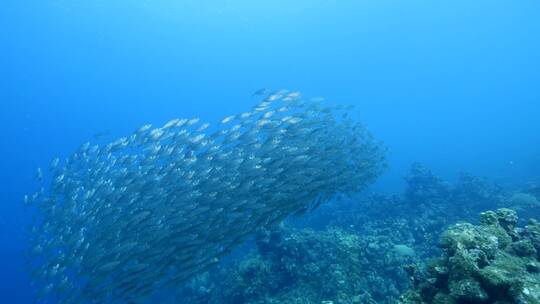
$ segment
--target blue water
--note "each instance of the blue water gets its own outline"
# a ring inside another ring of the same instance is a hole
[[[403,187],[402,179],[412,162],[420,161],[449,180],[465,171],[507,184],[528,182],[540,178],[540,2],[531,0],[517,1],[390,1],[324,0],[222,1],[131,1],[4,0],[0,5],[0,190],[0,303],[30,303],[29,280],[23,270],[21,252],[25,243],[24,229],[32,216],[24,211],[20,203],[22,196],[37,186],[32,179],[38,166],[46,167],[52,157],[64,156],[98,132],[110,133],[110,138],[125,135],[144,123],[162,124],[172,118],[198,116],[210,122],[246,110],[257,101],[250,95],[259,88],[300,90],[307,97],[322,96],[335,103],[357,105],[363,122],[390,149],[389,170],[373,188],[378,191],[395,192]]]

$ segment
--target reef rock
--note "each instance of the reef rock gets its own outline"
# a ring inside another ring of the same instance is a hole
[[[407,268],[414,286],[401,297],[401,303],[536,303],[540,303],[540,254],[540,225],[534,220],[530,220],[528,226],[517,228],[518,219],[516,213],[512,210],[503,208],[496,211],[483,212],[480,216],[480,225],[474,225],[467,223],[460,223],[452,226],[443,234],[440,244],[443,250],[443,255],[427,266],[412,266]]]

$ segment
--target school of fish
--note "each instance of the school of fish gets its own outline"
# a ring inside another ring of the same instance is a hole
[[[50,183],[35,194],[26,196],[24,201],[35,208],[36,217],[31,228],[28,252],[31,275],[38,289],[36,296],[37,302],[84,303],[144,303],[158,290],[174,289],[187,280],[213,266],[257,229],[278,223],[293,214],[300,214],[337,196],[356,193],[375,180],[384,168],[385,150],[360,123],[349,117],[350,108],[325,105],[321,99],[304,100],[299,93],[282,90],[263,96],[261,101],[248,112],[226,117],[216,125],[201,122],[198,118],[172,120],[161,127],[143,126],[131,134],[104,145],[85,143],[65,160],[55,159],[50,166]],[[44,173],[39,169],[36,177],[42,181]]]

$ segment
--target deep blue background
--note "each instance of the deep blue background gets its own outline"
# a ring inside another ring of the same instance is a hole
[[[25,303],[30,301],[28,280],[22,270],[20,252],[24,245],[24,228],[30,217],[20,206],[21,196],[37,187],[32,180],[36,167],[46,166],[54,156],[64,156],[95,133],[110,130],[113,136],[125,135],[144,123],[161,124],[174,117],[196,116],[211,121],[248,109],[255,102],[250,93],[261,87],[298,89],[308,96],[323,96],[332,102],[358,105],[361,118],[378,138],[384,141],[390,149],[390,169],[374,188],[378,191],[399,191],[406,171],[412,161],[421,161],[443,176],[453,178],[463,170],[507,183],[526,182],[539,178],[540,169],[540,3],[536,0],[509,1],[477,0],[432,1],[296,0],[146,1],[4,0],[0,3],[0,303]]]

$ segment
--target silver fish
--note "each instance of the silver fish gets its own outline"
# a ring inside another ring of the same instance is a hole
[[[129,136],[120,138],[102,146],[86,144],[61,163],[55,159],[51,187],[24,197],[26,202],[36,201],[36,219],[30,231],[29,248],[33,280],[39,282],[38,299],[69,303],[114,303],[145,302],[159,288],[166,286],[173,288],[214,265],[225,255],[241,244],[260,226],[275,225],[291,214],[299,214],[331,199],[333,195],[355,193],[374,180],[384,168],[384,150],[361,125],[344,116],[342,110],[320,106],[320,102],[304,101],[299,93],[281,90],[266,97],[252,111],[226,117],[210,132],[208,122],[192,128],[199,122],[199,118],[171,120],[161,128],[151,129],[151,125],[144,125]],[[224,125],[238,118],[237,123],[231,127]]]

